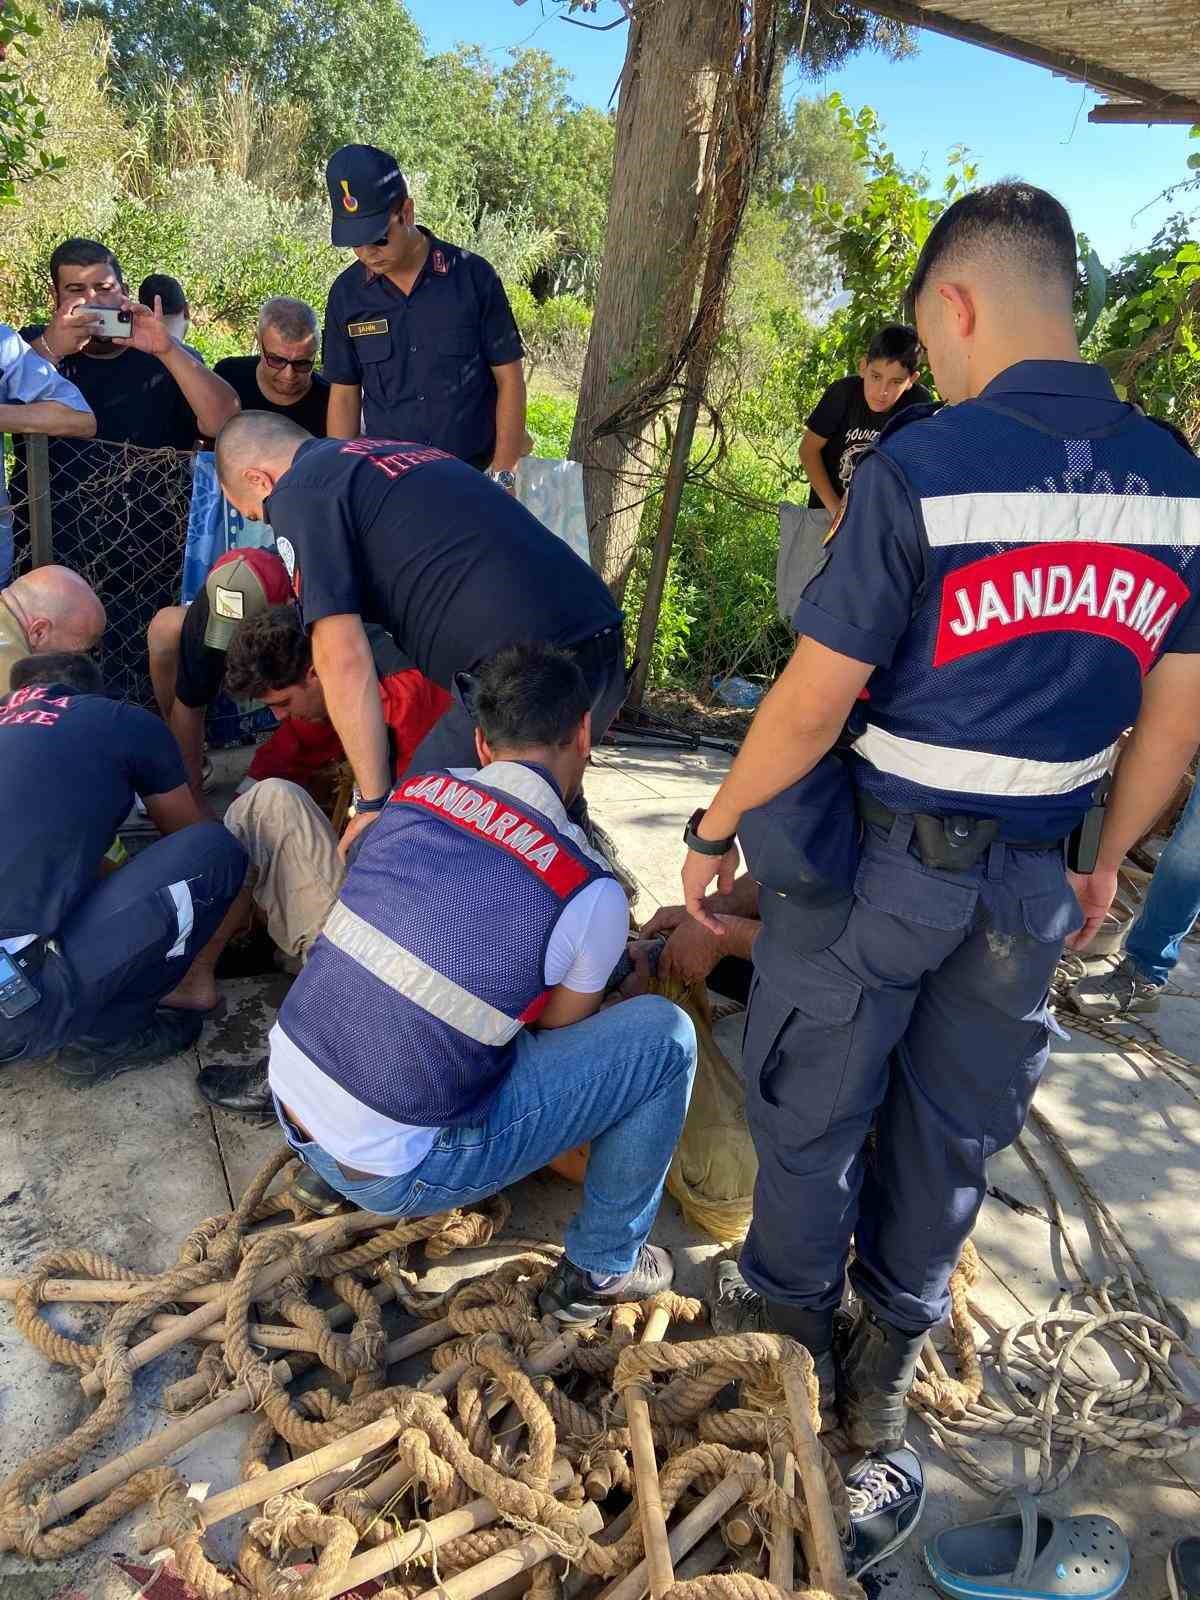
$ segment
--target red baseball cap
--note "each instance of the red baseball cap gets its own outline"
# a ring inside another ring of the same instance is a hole
[[[227,552],[215,562],[206,579],[205,588],[209,604],[209,617],[204,636],[205,646],[222,651],[227,650],[238,624],[263,612],[273,605],[290,602],[293,597],[288,573],[281,558],[273,550],[251,548]]]

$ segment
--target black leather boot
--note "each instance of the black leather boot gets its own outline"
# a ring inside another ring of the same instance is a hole
[[[842,1417],[849,1442],[863,1450],[877,1452],[894,1449],[903,1443],[907,1416],[906,1398],[926,1334],[908,1334],[880,1320],[864,1306],[852,1329],[840,1363],[840,1402]]]
[[[732,1334],[750,1331],[778,1333],[794,1339],[808,1350],[813,1360],[818,1381],[822,1432],[836,1426],[836,1372],[833,1348],[834,1311],[816,1311],[765,1298],[748,1286],[734,1261],[718,1261],[710,1307],[711,1326],[718,1334]]]
[[[209,1104],[242,1120],[258,1126],[268,1126],[276,1121],[268,1077],[268,1057],[263,1057],[251,1064],[212,1064],[199,1071],[196,1081],[198,1092]]]

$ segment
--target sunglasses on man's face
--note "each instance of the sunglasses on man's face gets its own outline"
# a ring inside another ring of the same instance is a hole
[[[282,371],[289,367],[299,374],[306,375],[312,372],[316,364],[315,358],[311,358],[295,360],[263,349],[262,356],[267,365],[274,371]]]

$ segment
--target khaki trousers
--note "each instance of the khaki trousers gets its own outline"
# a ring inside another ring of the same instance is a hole
[[[270,935],[284,953],[305,959],[341,889],[345,873],[333,829],[322,811],[302,787],[284,779],[270,778],[258,782],[232,802],[225,816],[225,825],[246,851],[251,865],[250,877],[253,899],[265,915]]]

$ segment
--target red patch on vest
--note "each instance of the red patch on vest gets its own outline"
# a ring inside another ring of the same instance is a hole
[[[449,270],[448,262],[443,251],[435,248],[431,253],[432,267],[433,272],[439,275],[446,275]]]
[[[558,898],[566,899],[588,879],[587,869],[552,838],[537,821],[519,809],[509,797],[493,795],[462,780],[434,774],[410,778],[394,792],[390,803],[416,806],[461,830],[506,851],[535,873]]]
[[[1127,647],[1137,659],[1143,673],[1149,669],[1181,607],[1191,598],[1188,586],[1171,567],[1139,550],[1092,542],[1057,542],[1029,546],[984,558],[950,573],[943,579],[941,605],[933,662],[936,667],[1035,633],[1077,631],[1105,637]]]

